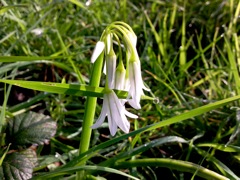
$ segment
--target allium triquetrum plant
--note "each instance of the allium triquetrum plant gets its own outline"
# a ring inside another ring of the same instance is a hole
[[[21,166],[26,170],[31,169],[26,176],[38,179],[88,179],[101,178],[112,179],[124,176],[133,179],[199,179],[238,179],[239,143],[236,139],[239,132],[239,111],[237,107],[231,107],[234,100],[235,106],[239,105],[239,74],[236,68],[239,57],[239,29],[238,25],[240,5],[237,1],[223,1],[191,2],[178,0],[161,2],[154,0],[126,1],[107,1],[101,0],[87,1],[86,7],[81,1],[72,0],[68,1],[35,1],[33,6],[16,6],[14,1],[1,1],[4,6],[12,2],[13,6],[0,8],[0,14],[4,19],[1,25],[1,55],[0,59],[3,63],[0,67],[1,82],[32,89],[48,92],[39,94],[25,103],[8,108],[5,102],[1,112],[1,125],[5,123],[5,115],[14,116],[33,107],[37,101],[45,96],[46,107],[52,118],[57,122],[58,128],[56,135],[50,142],[51,152],[43,156],[46,145],[41,145],[44,139],[37,137],[46,133],[40,129],[50,130],[39,123],[32,130],[35,134],[40,142],[36,152],[40,163],[36,166],[34,161],[30,162],[18,152],[21,148],[13,148],[7,140],[3,147],[1,160],[4,173],[10,163],[6,161],[11,159],[7,155],[23,159],[17,163],[19,167],[24,159],[31,166]],[[44,62],[57,75],[55,80],[24,81],[30,77],[23,75],[29,71],[36,73],[36,66],[42,71]],[[8,139],[15,139],[22,136],[7,134]],[[120,19],[131,23],[134,30],[125,23],[116,21]],[[91,58],[89,45],[96,45]],[[143,95],[159,96],[160,101]],[[47,138],[53,137],[55,131],[51,130]],[[35,122],[23,117],[23,122]],[[9,132],[3,130],[1,136],[4,140],[4,134]],[[103,31],[101,38],[92,35],[99,35]],[[90,61],[92,69],[88,73]],[[11,119],[9,127],[14,127]],[[29,138],[19,138],[19,140],[29,140]],[[149,100],[140,102],[144,98]],[[15,150],[17,154],[10,154]],[[20,75],[15,76],[14,72]]]

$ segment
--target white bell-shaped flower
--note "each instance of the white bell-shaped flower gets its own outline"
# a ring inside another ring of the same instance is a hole
[[[113,90],[108,90],[110,91],[104,94],[103,102],[103,106],[99,117],[96,122],[92,127],[94,129],[95,129],[101,126],[101,124],[104,122],[106,115],[108,119],[109,129],[112,136],[114,136],[115,135],[117,131],[117,127],[118,127],[123,131],[126,133],[128,133],[130,128],[130,124],[126,117],[127,116],[131,118],[137,118],[139,117],[129,112],[125,109],[125,107],[120,101]]]
[[[136,109],[141,109],[140,102],[141,96],[144,95],[143,90],[149,91],[149,89],[148,88],[144,86],[141,73],[141,67],[140,62],[137,54],[136,60],[131,60],[130,58],[129,65],[129,84],[130,86],[129,90],[128,101],[131,106]]]

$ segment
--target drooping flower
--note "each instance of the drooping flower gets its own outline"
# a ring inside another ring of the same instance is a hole
[[[117,67],[115,75],[115,82],[114,89],[121,90],[125,90],[125,83],[126,71],[125,69],[122,61],[120,61]]]
[[[114,54],[110,55],[110,54],[106,56],[106,60],[107,72],[108,84],[108,88],[113,89],[114,87],[115,76],[116,66],[116,55]]]
[[[107,85],[109,89],[113,89],[114,87],[115,75],[116,69],[117,57],[112,47],[113,46],[109,46],[112,48],[110,49],[108,54],[106,54],[106,74],[108,79],[107,84]]]
[[[120,101],[113,90],[109,90],[109,92],[106,92],[104,95],[103,102],[103,106],[99,117],[96,122],[92,127],[94,129],[100,127],[103,122],[104,122],[106,115],[108,119],[109,129],[112,136],[114,136],[115,135],[117,131],[117,127],[118,127],[123,131],[126,133],[128,133],[130,128],[130,124],[126,117],[127,116],[131,118],[137,118],[139,117],[129,112],[125,109],[125,107]]]
[[[127,100],[131,106],[136,109],[141,109],[140,100],[142,95],[144,95],[143,90],[149,91],[149,89],[145,87],[142,79],[141,70],[141,63],[138,54],[136,46],[137,42],[137,37],[130,26],[123,22],[118,21],[109,25],[104,31],[101,37],[100,41],[98,41],[94,50],[91,58],[91,62],[94,63],[98,58],[101,55],[104,65],[103,72],[106,76],[105,85],[105,92],[103,102],[103,107],[100,116],[92,127],[94,129],[100,127],[107,115],[109,127],[111,135],[115,135],[118,127],[126,133],[129,133],[130,125],[126,116],[133,118],[137,118],[137,116],[127,111],[124,106]],[[116,95],[113,89],[120,90],[128,92],[128,97],[125,99],[119,99]],[[116,54],[115,55],[115,50],[118,50]],[[117,69],[116,66],[117,62],[118,64]]]
[[[96,60],[100,55],[103,51],[105,47],[105,46],[104,42],[100,41],[99,40],[96,44],[95,49],[94,47],[93,53],[91,57],[91,63],[94,63]]]
[[[136,109],[141,109],[140,100],[142,95],[144,95],[143,90],[149,91],[149,89],[144,86],[141,73],[140,61],[138,60],[131,60],[130,58],[129,65],[129,82],[130,86],[128,98],[129,98],[128,101],[131,106]],[[137,56],[136,58],[138,58]]]

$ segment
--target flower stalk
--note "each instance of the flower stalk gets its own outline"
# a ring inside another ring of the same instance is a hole
[[[91,126],[92,126],[94,119],[95,112],[97,99],[96,97],[87,97],[85,109],[85,112],[83,120],[82,131],[80,140],[79,153],[80,154],[81,154],[87,151],[89,148],[91,138],[92,130]],[[95,87],[99,87],[100,80],[101,78],[103,59],[103,53],[100,53],[98,57],[97,57],[93,66],[93,71],[92,69],[91,77],[89,85]],[[79,171],[81,172],[77,172],[76,176],[76,180],[83,179],[84,175],[85,175],[84,171]],[[81,164],[82,165],[83,165],[87,162],[83,161]]]

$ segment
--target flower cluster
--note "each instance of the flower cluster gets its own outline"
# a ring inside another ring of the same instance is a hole
[[[149,91],[149,89],[144,86],[141,73],[141,66],[139,58],[136,47],[137,37],[130,26],[125,23],[121,22],[114,22],[108,26],[104,31],[100,39],[97,43],[95,47],[91,59],[92,64],[100,57],[104,57],[104,72],[106,76],[105,92],[103,100],[103,107],[100,116],[92,127],[93,128],[98,128],[103,122],[107,115],[110,132],[113,137],[117,133],[117,126],[126,133],[129,133],[130,125],[126,117],[127,116],[131,118],[137,118],[137,116],[129,112],[125,108],[125,103],[128,102],[133,108],[137,109],[141,109],[140,102],[141,97],[143,94],[143,89]],[[120,90],[128,91],[128,97],[124,100],[117,97],[113,89]],[[117,56],[114,49],[117,49]],[[104,56],[99,56],[103,53]]]

